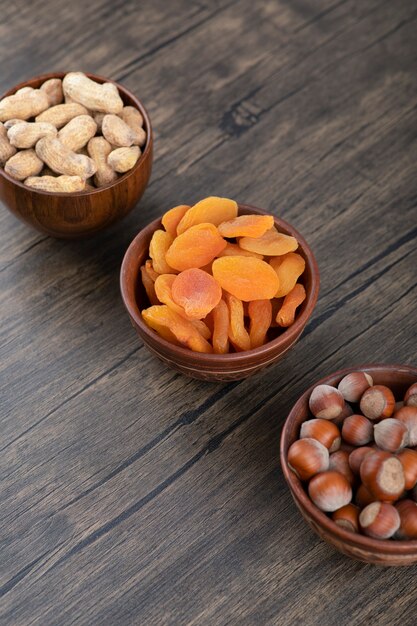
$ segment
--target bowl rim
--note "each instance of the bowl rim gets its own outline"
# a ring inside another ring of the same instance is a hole
[[[287,446],[294,442],[289,437],[289,429],[299,418],[300,410],[315,387],[320,384],[329,384],[333,379],[342,377],[354,371],[376,372],[386,373],[390,372],[395,373],[402,371],[417,376],[417,368],[407,364],[391,364],[371,363],[338,370],[322,378],[314,383],[301,395],[293,406],[286,419],[282,431],[280,441],[280,458],[283,474],[292,495],[296,501],[308,514],[318,526],[336,537],[344,544],[348,544],[361,548],[365,548],[373,552],[386,553],[397,555],[408,554],[411,550],[412,554],[417,551],[417,540],[402,540],[394,541],[389,539],[381,540],[350,532],[340,527],[323,512],[319,510],[309,498],[301,482],[288,466],[287,457]]]
[[[153,131],[148,112],[142,102],[128,89],[116,81],[94,73],[88,72],[82,72],[87,76],[93,80],[104,83],[106,82],[114,84],[122,94],[127,95],[133,101],[143,118],[147,133],[146,141],[145,145],[137,162],[133,168],[119,177],[116,181],[95,189],[75,192],[52,192],[36,189],[26,186],[22,182],[15,179],[6,173],[3,167],[0,167],[0,173],[6,180],[27,191],[41,195],[47,196],[70,197],[82,197],[94,195],[117,186],[139,169],[152,148],[153,142]],[[62,78],[70,72],[64,72],[56,71],[33,77],[22,82],[7,90],[4,94],[0,95],[0,100],[13,94],[18,90],[26,86],[30,86],[33,81],[41,81],[42,83],[50,79],[57,78]]]
[[[160,227],[162,216],[157,218],[144,227],[134,238],[127,249],[122,262],[120,274],[120,288],[123,301],[130,316],[141,331],[145,335],[152,341],[156,342],[166,349],[172,351],[186,359],[197,355],[200,364],[220,364],[245,362],[250,358],[266,355],[282,345],[285,350],[292,346],[302,331],[313,312],[318,298],[320,283],[319,269],[314,254],[304,238],[291,224],[269,212],[254,206],[238,202],[238,208],[247,210],[257,214],[273,215],[275,224],[278,228],[282,227],[286,229],[296,237],[300,248],[303,252],[311,273],[311,285],[310,296],[307,296],[305,308],[292,325],[276,338],[257,348],[240,352],[224,354],[218,354],[196,353],[187,348],[176,346],[161,337],[146,325],[138,308],[136,301],[132,302],[127,292],[127,269],[135,260],[137,249],[142,239]]]

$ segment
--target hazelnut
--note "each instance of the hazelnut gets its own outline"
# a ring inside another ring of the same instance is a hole
[[[343,423],[342,430],[342,436],[345,442],[358,446],[363,446],[372,441],[373,439],[373,426],[372,422],[362,415],[355,414],[346,418]]]
[[[340,416],[345,407],[345,403],[342,394],[334,387],[322,384],[314,388],[310,396],[309,402],[309,406],[312,413],[316,418],[330,419],[334,419]]]
[[[411,406],[405,406],[400,409],[394,414],[394,418],[400,421],[405,424],[408,430],[408,444],[410,447],[417,446],[417,407]]]
[[[374,451],[374,449],[368,446],[357,448],[352,451],[349,456],[349,463],[350,467],[354,474],[359,475],[360,469],[362,462],[367,454]]]
[[[333,512],[350,503],[352,496],[352,490],[350,485],[346,478],[338,472],[334,471],[327,471],[318,474],[311,479],[308,488],[309,495],[314,504],[322,511],[327,512]]]
[[[353,486],[355,479],[354,475],[349,465],[349,452],[342,450],[338,450],[330,455],[329,464],[329,470],[337,471],[338,472],[345,476],[351,486]]]
[[[406,499],[397,503],[395,507],[399,514],[400,518],[400,526],[396,534],[396,538],[407,540],[412,540],[417,539],[417,503],[411,500]]]
[[[374,436],[375,442],[380,449],[391,452],[395,452],[405,447],[408,441],[408,429],[406,425],[397,419],[392,418],[388,418],[383,420],[374,426]]]
[[[361,509],[362,509],[371,503],[377,500],[362,483],[358,488],[356,492],[355,501],[356,505]]]
[[[288,465],[297,476],[302,480],[308,480],[316,474],[327,470],[329,465],[329,454],[328,450],[323,444],[316,440],[311,438],[306,438],[295,441],[288,450]]]
[[[311,438],[315,439],[324,445],[329,451],[331,453],[339,449],[341,442],[341,437],[339,429],[333,422],[324,419],[316,418],[303,422],[300,432],[300,438]]]
[[[405,477],[403,468],[399,459],[388,452],[378,450],[374,450],[365,456],[360,466],[360,476],[363,483],[375,498],[384,501],[397,501],[404,491],[405,487]]]
[[[404,397],[404,401],[405,405],[417,407],[417,382],[411,385],[407,390]]]
[[[338,388],[346,401],[356,403],[360,401],[361,397],[366,390],[373,385],[373,380],[371,376],[365,372],[361,371],[357,371],[346,375],[339,383]]]
[[[406,448],[399,452],[397,456],[401,463],[403,467],[405,478],[405,488],[407,491],[413,489],[417,483],[417,451]]]
[[[353,504],[347,504],[347,505],[339,509],[332,514],[332,518],[335,523],[342,528],[351,532],[357,533],[359,529],[359,515],[360,511],[358,507]]]
[[[376,385],[366,390],[362,396],[360,402],[360,408],[362,413],[371,420],[381,419],[390,417],[393,413],[395,405],[395,399],[393,393],[388,387],[381,385]]]
[[[391,537],[396,533],[400,526],[400,515],[393,505],[383,502],[376,501],[370,504],[363,509],[359,516],[359,523],[364,533],[369,536],[378,539],[387,539]]]

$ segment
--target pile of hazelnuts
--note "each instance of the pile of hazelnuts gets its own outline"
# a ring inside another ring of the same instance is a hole
[[[301,481],[308,482],[307,489],[310,498],[321,511],[328,513],[338,526],[355,533],[360,533],[376,539],[389,539],[412,540],[417,539],[417,381],[406,392],[404,398],[397,402],[391,389],[383,385],[374,385],[372,377],[367,372],[360,371],[347,374],[336,387],[323,384],[314,388],[309,399],[309,408],[314,417],[302,423],[298,440],[291,445],[288,452],[288,465]]]

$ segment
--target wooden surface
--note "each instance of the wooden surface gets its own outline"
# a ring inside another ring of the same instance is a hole
[[[283,422],[295,400],[314,380],[341,367],[370,361],[412,363],[416,353],[416,103],[416,4],[411,0],[318,0],[116,1],[17,0],[1,4],[0,47],[2,62],[1,91],[33,75],[53,70],[90,70],[122,82],[142,99],[150,114],[155,132],[155,160],[152,181],[139,206],[123,223],[87,242],[56,241],[28,229],[5,210],[0,211],[1,351],[1,606],[2,624],[68,625],[253,624],[415,624],[417,568],[383,570],[348,560],[317,539],[299,515],[282,478],[277,443]],[[142,226],[176,203],[191,203],[209,194],[224,195],[271,210],[296,226],[314,248],[321,270],[322,285],[318,306],[299,344],[276,366],[245,382],[215,385],[186,379],[164,367],[140,345],[121,303],[118,284],[119,265],[127,245]]]

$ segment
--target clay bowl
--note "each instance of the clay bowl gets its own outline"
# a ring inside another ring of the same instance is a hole
[[[150,178],[152,166],[153,139],[150,119],[143,105],[133,94],[120,84],[115,83],[125,104],[136,107],[143,116],[147,139],[140,158],[133,169],[122,176],[115,182],[99,189],[68,194],[44,192],[28,188],[21,182],[14,180],[0,167],[0,199],[9,210],[25,223],[44,233],[59,238],[78,238],[90,236],[126,216],[133,208],[143,194]],[[38,88],[42,83],[51,78],[63,78],[66,73],[56,72],[34,78],[14,87],[4,94],[1,98],[11,95],[21,88],[27,86]],[[89,73],[89,77],[100,83],[113,82],[106,78]]]
[[[133,325],[146,346],[158,357],[170,367],[190,377],[210,381],[227,381],[243,379],[279,360],[297,341],[314,309],[317,300],[319,288],[319,272],[313,253],[302,236],[289,224],[275,217],[275,224],[281,232],[295,236],[299,243],[298,251],[306,259],[306,268],[303,278],[307,296],[299,310],[294,324],[278,336],[259,348],[243,352],[220,355],[197,353],[185,348],[175,346],[162,338],[144,323],[140,311],[150,305],[142,285],[140,275],[140,267],[149,256],[149,243],[155,230],[161,228],[161,220],[157,219],[144,228],[131,243],[125,255],[121,270],[121,291],[123,300]],[[264,215],[265,211],[246,205],[239,205],[239,214],[259,213]]]
[[[280,453],[283,472],[296,505],[304,518],[314,531],[324,540],[349,557],[360,561],[387,566],[411,565],[417,562],[417,541],[376,540],[362,535],[352,533],[339,527],[324,513],[315,506],[309,498],[302,483],[290,469],[287,462],[287,455],[289,447],[298,438],[301,424],[309,417],[308,400],[312,390],[318,384],[337,385],[344,376],[353,371],[366,371],[372,376],[375,384],[382,384],[390,387],[398,399],[402,398],[407,388],[413,383],[417,381],[417,368],[406,365],[365,365],[359,367],[344,369],[330,375],[318,381],[301,396],[292,409],[283,427],[281,438]]]

